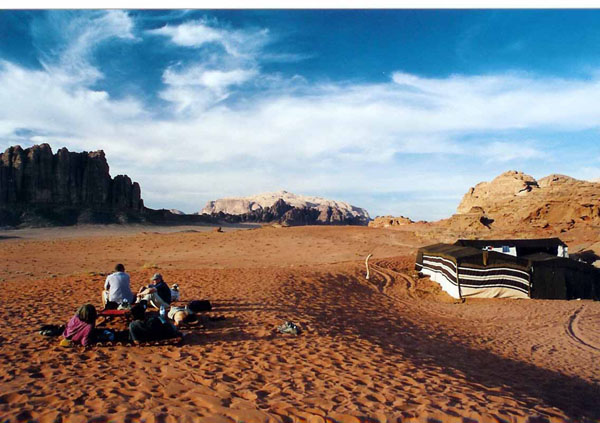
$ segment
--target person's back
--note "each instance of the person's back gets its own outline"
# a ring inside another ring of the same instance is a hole
[[[122,264],[118,264],[115,268],[116,271],[107,277],[104,287],[107,292],[105,300],[121,304],[125,300],[130,303],[135,299],[130,287],[130,278],[128,274],[124,272],[124,267]]]
[[[86,304],[79,308],[74,316],[70,319],[65,328],[63,335],[64,338],[74,343],[77,343],[86,346],[90,344],[92,340],[97,314],[95,307],[90,304]]]
[[[129,325],[130,339],[134,342],[145,342],[165,339],[177,337],[179,334],[175,328],[168,322],[164,322],[158,317],[153,316],[148,318],[145,317],[145,309],[141,304],[137,304],[131,308],[131,313],[133,320]]]

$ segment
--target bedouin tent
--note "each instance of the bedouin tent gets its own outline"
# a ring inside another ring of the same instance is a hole
[[[484,251],[477,248],[446,244],[434,244],[419,249],[417,254],[416,269],[441,285],[442,289],[455,298],[473,297],[480,298],[529,298],[530,282],[529,261],[520,258],[492,251]]]
[[[586,299],[600,300],[600,269],[585,263],[543,252],[539,252],[521,257],[514,256],[467,246],[444,244],[435,244],[418,249],[415,268],[441,285],[442,289],[455,298],[473,297],[490,298]]]
[[[520,257],[537,253],[546,253],[555,256],[563,256],[562,253],[567,251],[567,245],[561,239],[556,238],[532,239],[507,239],[485,240],[478,240],[460,239],[454,243],[456,245],[466,247],[471,247],[481,249],[488,247],[496,248],[509,247],[516,249],[516,256]]]
[[[600,269],[583,262],[543,253],[537,253],[522,258],[529,260],[531,267],[531,282],[530,297],[544,299],[589,299],[600,300]]]

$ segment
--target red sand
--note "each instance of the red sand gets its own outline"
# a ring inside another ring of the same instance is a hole
[[[240,231],[158,233],[153,229],[140,233],[88,228],[79,236],[76,228],[0,240],[0,421],[18,422],[168,422],[367,421],[480,422],[597,421],[600,417],[600,303],[588,301],[481,300],[456,303],[426,279],[417,279],[413,269],[415,248],[428,242],[415,232],[356,227],[266,228]],[[61,348],[56,338],[45,338],[35,332],[44,323],[65,323],[77,307],[88,300],[99,306],[99,295],[105,276],[117,262],[125,263],[135,290],[159,270],[168,283],[179,283],[184,300],[210,298],[215,308],[209,315],[224,315],[227,319],[208,323],[206,329],[188,328],[183,346]],[[306,330],[298,337],[276,333],[275,327],[287,319],[300,324]],[[364,257],[374,251],[371,281],[364,279]]]

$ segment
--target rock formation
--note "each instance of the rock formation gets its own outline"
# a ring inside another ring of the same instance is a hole
[[[532,177],[521,172],[509,171],[500,175],[490,182],[483,182],[470,189],[464,196],[457,210],[458,214],[452,217],[456,220],[469,216],[484,220],[486,226],[502,227],[526,225],[542,228],[569,229],[578,224],[600,225],[600,183],[579,180],[563,175],[550,175],[537,181]]]
[[[328,200],[322,198],[301,196],[284,191],[274,193],[263,194],[251,197],[239,198],[227,198],[208,202],[202,212],[229,222],[260,222],[279,223],[286,226],[323,224],[344,225],[366,225],[370,219],[367,211],[344,202]]]
[[[5,152],[0,154],[0,225],[31,224],[35,225],[54,224],[70,224],[80,222],[111,222],[128,221],[135,218],[144,208],[139,183],[133,182],[127,175],[118,175],[114,179],[110,177],[109,168],[103,151],[75,153],[62,148],[54,155],[48,143],[23,149],[19,146],[9,147]]]
[[[383,228],[402,226],[414,223],[410,218],[402,216],[398,217],[388,216],[378,216],[373,220],[369,222],[368,227]]]

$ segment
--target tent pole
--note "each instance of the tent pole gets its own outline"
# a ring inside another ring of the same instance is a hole
[[[459,269],[458,260],[456,260],[456,273],[457,285],[458,289],[459,299],[463,300],[460,284]]]
[[[530,260],[530,269],[529,276],[530,278],[528,286],[528,296],[530,300],[531,298],[531,288],[533,276],[534,269],[533,265]]]

